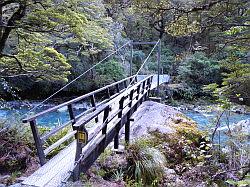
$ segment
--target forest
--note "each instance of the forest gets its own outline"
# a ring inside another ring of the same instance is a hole
[[[157,74],[157,53],[151,55],[146,66],[140,69],[141,65],[152,49],[152,45],[137,45],[132,49],[133,55],[131,59],[131,46],[127,45],[114,55],[78,79],[77,77],[123,45],[129,42],[153,42],[160,40],[161,48],[160,72],[170,76],[171,82],[167,85],[161,87],[159,94],[163,103],[176,108],[198,110],[216,110],[209,128],[198,130],[192,126],[176,130],[177,134],[173,137],[169,135],[164,136],[158,132],[153,132],[151,140],[143,139],[128,146],[128,151],[125,156],[131,166],[127,168],[116,168],[105,163],[104,160],[109,160],[108,155],[115,157],[110,150],[104,152],[98,160],[101,170],[92,172],[106,180],[115,184],[106,183],[102,186],[229,186],[250,186],[250,146],[249,142],[250,112],[250,1],[244,0],[86,0],[0,0],[0,166],[0,183],[7,186],[16,183],[16,180],[34,166],[38,167],[36,153],[30,129],[22,128],[20,114],[4,117],[4,111],[17,111],[16,105],[28,105],[30,110],[35,103],[43,101],[68,83],[77,78],[73,83],[48,100],[48,104],[61,103],[92,91],[130,76],[130,63],[132,63],[132,74],[138,73],[146,75]],[[225,121],[228,127],[227,150],[223,152],[223,146],[214,141],[217,131]],[[240,129],[230,128],[229,120],[231,113],[241,114],[245,117],[233,122],[237,123],[244,119],[246,125]],[[148,146],[162,150],[157,157],[162,158],[158,163],[147,151]],[[161,168],[164,159],[169,169],[167,175],[180,176],[176,178],[166,178]],[[82,180],[86,186],[91,185],[89,175],[83,175]],[[152,165],[159,165],[158,169],[143,165],[150,157]],[[49,146],[64,134],[63,133],[47,142]],[[162,141],[170,142],[168,146],[168,152],[164,147]],[[46,127],[41,127],[40,132],[46,131]],[[188,153],[184,153],[179,151],[188,149]],[[187,139],[179,142],[181,136]],[[98,186],[95,182],[92,186]]]

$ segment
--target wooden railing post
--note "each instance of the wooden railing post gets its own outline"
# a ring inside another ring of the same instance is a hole
[[[148,79],[147,80],[146,92],[147,92],[144,97],[144,101],[145,99],[146,101],[149,96],[151,83],[151,77]]]
[[[116,89],[118,94],[120,91],[120,89],[119,84],[116,84]]]
[[[118,114],[118,118],[120,118],[120,120],[119,125],[118,125],[116,130],[116,134],[114,138],[114,149],[118,149],[119,147],[119,134],[120,128],[123,122],[122,121],[122,112],[124,104],[124,102],[125,98],[123,97],[122,97],[119,102],[119,110],[121,110]]]
[[[139,84],[136,90],[136,95],[137,93],[136,100],[138,101],[139,99],[140,94],[141,84]],[[135,110],[137,110],[139,103],[139,102],[137,102],[135,107]]]
[[[130,107],[130,109],[127,116],[127,121],[125,125],[125,143],[128,144],[129,144],[130,138],[130,119],[132,113],[133,113],[131,106],[132,108],[133,98],[134,90],[131,90],[129,97],[130,102],[128,106]]]
[[[147,80],[143,81],[142,86],[142,92],[140,93],[144,94],[145,90],[145,87],[146,81]],[[140,104],[142,104],[144,98],[143,96],[140,100]]]
[[[142,86],[142,95],[144,93],[145,89],[145,82],[147,81],[143,81]]]
[[[125,79],[124,83],[124,87],[126,90],[127,86],[127,81]]]
[[[105,107],[103,119],[103,123],[105,123],[104,128],[103,126],[102,133],[103,135],[107,133],[107,121],[106,121],[109,115],[110,109],[110,107],[107,107],[106,109]]]
[[[109,88],[107,88],[107,97],[109,100],[111,96]]]
[[[76,150],[75,161],[76,165],[73,171],[73,181],[78,181],[80,177],[80,173],[81,169],[80,167],[81,163],[82,149],[87,143],[88,141],[88,133],[85,127],[85,124],[81,126],[77,129],[77,133],[76,136],[77,137],[76,144]]]
[[[73,120],[72,125],[73,126],[76,122],[75,116],[73,111],[73,107],[72,104],[69,104],[68,107],[69,115],[71,120]]]
[[[95,97],[93,94],[91,97],[91,103],[92,107],[94,107],[95,108],[94,111],[96,110],[96,102]],[[95,122],[97,123],[99,121],[98,116],[95,118]]]
[[[32,120],[31,122],[30,120],[30,124],[34,139],[36,148],[37,149],[37,153],[39,158],[40,164],[43,165],[46,163],[46,158],[43,150],[42,143],[41,139],[40,138],[38,130],[36,124],[36,120]]]

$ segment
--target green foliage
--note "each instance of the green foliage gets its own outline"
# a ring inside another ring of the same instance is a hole
[[[186,16],[181,16],[179,17],[171,23],[165,29],[167,33],[172,35],[173,36],[182,36],[191,35],[200,32],[200,25],[198,21],[196,20],[191,20]]]
[[[220,61],[221,65],[221,68],[224,69],[223,75],[223,79],[221,84],[215,84],[217,83],[210,84],[204,87],[204,91],[212,93],[218,100],[221,103],[225,102],[226,100],[236,102],[243,104],[250,105],[250,101],[248,97],[250,94],[249,89],[250,91],[250,65],[247,61],[247,53],[245,50],[241,50],[238,48],[227,48],[225,52],[226,54],[225,58]],[[229,105],[228,108],[230,107]]]
[[[54,135],[49,138],[45,141],[44,146],[45,148],[48,147],[56,142],[60,139],[64,137],[66,135],[71,131],[72,127],[69,126],[69,127],[64,128],[58,132]],[[66,141],[56,148],[51,151],[48,155],[47,157],[50,158],[57,154],[59,152],[70,144],[74,139],[75,138],[70,138],[70,139]],[[50,128],[44,127],[39,127],[39,132],[40,130],[41,134],[45,133],[51,130]]]
[[[58,80],[67,81],[71,64],[70,60],[65,57],[71,55],[79,59],[82,55],[86,56],[99,53],[103,49],[108,48],[112,46],[112,38],[109,34],[108,28],[113,22],[104,15],[105,8],[100,0],[91,1],[85,0],[72,0],[60,1],[48,0],[38,3],[30,0],[26,1],[18,1],[20,0],[8,1],[4,0],[3,7],[0,3],[0,9],[7,9],[3,13],[3,24],[9,24],[8,20],[14,19],[12,23],[14,27],[10,27],[11,32],[4,27],[1,27],[0,42],[3,47],[0,51],[0,68],[5,70],[2,75],[4,76],[11,77],[17,74],[19,76],[27,76],[37,78],[37,80],[46,79],[46,81],[53,81]],[[7,40],[3,39],[5,35],[9,35]],[[16,13],[16,18],[9,15]]]
[[[109,156],[111,156],[112,152],[113,151],[109,148],[106,148],[103,153],[99,156],[98,160],[100,163],[101,164],[102,164],[106,161]]]
[[[14,179],[16,175],[18,175],[20,170],[21,171],[27,168],[27,165],[31,162],[31,158],[34,157],[35,153],[35,149],[31,131],[29,127],[23,124],[19,121],[12,121],[12,123],[10,127],[8,124],[4,124],[4,122],[0,122],[0,173],[13,172],[12,178]]]
[[[117,182],[122,181],[123,181],[124,176],[124,172],[121,170],[117,170],[113,173],[113,177],[112,175],[113,180]]]
[[[183,168],[193,166],[199,163],[201,164],[209,157],[208,152],[210,150],[211,146],[209,143],[202,134],[193,127],[189,127],[189,125],[180,124],[177,128],[177,134],[167,135],[169,134],[162,134],[158,132],[153,132],[153,138],[154,146],[157,146],[165,156],[167,161],[167,166],[171,168],[175,168],[176,166],[181,165]],[[183,171],[179,171],[180,173]]]
[[[99,84],[104,85],[108,83],[117,81],[125,77],[125,73],[123,68],[121,64],[118,62],[114,60],[111,60],[103,64],[98,65],[96,69],[97,73],[97,79],[99,83]]]
[[[127,158],[130,166],[130,169],[133,173],[135,180],[138,182],[142,181],[142,183],[147,184],[151,184],[157,179],[161,178],[163,174],[165,163],[166,163],[164,155],[158,150],[154,148],[148,146],[148,140],[139,140],[128,146]]]
[[[187,56],[181,64],[179,68],[178,69],[178,79],[184,84],[191,88],[192,94],[194,95],[201,94],[202,92],[202,86],[206,84],[217,82],[221,82],[220,71],[220,67],[217,60],[211,59],[213,58],[207,58],[205,54],[200,52],[196,52],[195,54]]]
[[[161,72],[162,70],[164,74],[174,75],[176,71],[176,69],[177,63],[175,59],[175,55],[173,51],[172,51],[170,46],[164,46],[161,50],[161,66]],[[150,59],[150,63],[148,64],[148,68],[151,74],[153,72],[157,73],[158,67],[157,60],[155,56],[154,56]]]

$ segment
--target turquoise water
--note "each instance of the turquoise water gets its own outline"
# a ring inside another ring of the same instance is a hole
[[[212,133],[218,120],[217,121],[217,117],[221,114],[213,112],[209,113],[201,113],[193,111],[183,111],[184,114],[195,121],[196,121],[200,130],[205,130],[209,132],[210,133]],[[236,123],[242,120],[250,119],[250,115],[248,114],[242,114],[230,113],[228,117],[226,114],[222,115],[222,116],[219,121],[220,125],[220,127],[226,126],[227,124],[232,125],[230,124]],[[224,132],[227,132],[227,130],[225,131],[219,131],[217,130],[216,134],[215,132],[214,143],[217,143],[223,146],[225,146],[229,139],[228,135]]]
[[[40,102],[31,102],[28,104],[21,102],[8,102],[7,105],[0,105],[0,121],[8,119],[8,121],[10,121],[24,118],[24,116],[28,111],[39,103]],[[186,110],[188,111],[182,111],[183,113],[198,123],[198,125],[199,129],[204,130],[214,127],[214,121],[215,121],[218,114],[214,112],[210,113],[201,113],[190,110]],[[52,112],[46,115],[42,116],[42,118],[38,118],[37,123],[42,126],[52,127],[53,126],[59,125],[69,120],[69,115],[67,111],[67,108],[63,108],[57,111],[53,112]],[[228,119],[229,120],[229,124],[236,123],[242,120],[249,119],[250,119],[250,115],[244,114],[239,114],[231,113],[231,114]],[[74,112],[76,115],[86,110],[90,107],[88,103],[79,103],[73,108]],[[34,113],[37,113],[45,110],[54,106],[54,104],[47,104],[37,108]],[[225,114],[221,119],[221,126],[225,126],[227,121]]]
[[[198,124],[199,129],[204,130],[211,128],[213,128],[216,123],[218,115],[221,115],[218,113],[213,112],[207,113],[201,113],[190,110],[186,110],[188,111],[182,111],[185,115],[197,122]],[[232,113],[232,112],[227,116],[226,114],[222,115],[221,119],[220,120],[220,124],[221,126],[225,126],[227,123],[231,124],[236,123],[242,120],[250,119],[250,114],[240,114]]]
[[[6,121],[10,123],[17,120],[22,120],[32,108],[38,104],[38,102],[36,103],[29,104],[25,104],[18,102],[12,102],[8,103],[4,106],[0,106],[0,121]],[[51,127],[59,125],[64,123],[70,119],[69,115],[66,107],[59,110],[52,112],[49,113],[37,119],[37,124],[42,126]],[[73,108],[73,110],[75,114],[76,115],[87,110],[89,107],[85,102],[81,105],[79,104]],[[34,112],[28,114],[30,115],[41,112],[54,106],[56,106],[53,104],[47,104],[37,108]]]

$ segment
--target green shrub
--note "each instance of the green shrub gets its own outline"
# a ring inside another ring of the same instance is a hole
[[[196,52],[195,54],[187,56],[182,63],[178,69],[178,80],[187,85],[191,88],[189,89],[188,90],[188,95],[205,95],[202,91],[202,86],[205,85],[212,83],[221,82],[222,77],[221,76],[220,71],[220,67],[218,61],[214,59],[206,57],[205,53],[200,52]]]
[[[125,73],[123,68],[121,64],[118,62],[114,60],[111,60],[107,62],[99,65],[96,67],[97,77],[98,84],[107,84],[112,82],[117,81],[125,77]]]
[[[135,179],[138,184],[141,180],[143,184],[151,184],[157,180],[157,179],[162,178],[165,165],[166,162],[165,157],[158,149],[149,146],[149,144],[151,144],[149,140],[139,140],[128,146],[127,157],[129,165],[130,166],[129,171],[132,171],[134,179]]]

